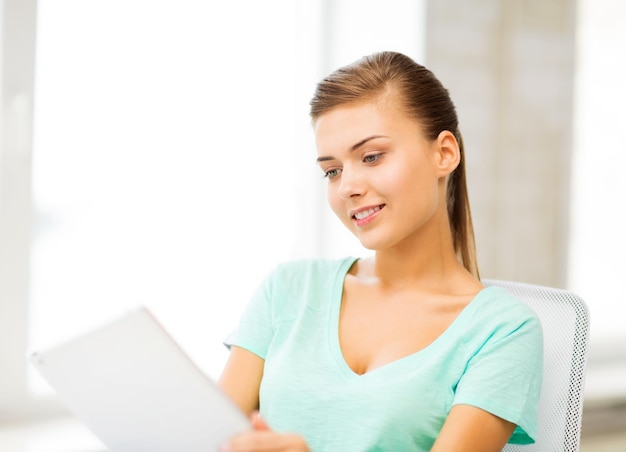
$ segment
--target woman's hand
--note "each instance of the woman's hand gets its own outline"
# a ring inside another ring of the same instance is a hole
[[[273,451],[280,452],[311,452],[303,438],[294,434],[283,434],[272,431],[260,416],[258,412],[254,412],[251,416],[251,421],[254,429],[234,437],[220,448],[220,452],[251,452],[258,451],[269,452]]]

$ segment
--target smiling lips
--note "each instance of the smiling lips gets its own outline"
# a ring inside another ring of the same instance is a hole
[[[356,212],[351,216],[357,226],[361,227],[366,225],[370,223],[384,207],[384,204],[377,206],[363,209]]]

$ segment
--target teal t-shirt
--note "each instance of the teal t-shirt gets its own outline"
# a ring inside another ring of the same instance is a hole
[[[542,371],[542,333],[540,324],[533,310],[501,288],[486,287],[471,301],[441,336],[423,350],[360,375],[352,371],[343,358],[338,341],[339,312],[345,275],[356,259],[348,258],[341,260],[305,260],[280,265],[271,273],[258,290],[242,316],[239,326],[225,342],[247,349],[266,360],[260,392],[260,412],[274,430],[301,434],[314,452],[385,451],[430,451],[452,406],[458,403],[476,406],[518,425],[509,442],[520,444],[532,443],[536,434],[536,412],[540,391]]]

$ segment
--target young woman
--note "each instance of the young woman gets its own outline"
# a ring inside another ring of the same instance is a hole
[[[455,110],[447,91],[430,71],[400,53],[386,52],[370,55],[333,73],[320,83],[310,104],[320,168],[328,180],[328,201],[335,214],[374,256],[366,259],[308,260],[279,265],[259,289],[227,343],[232,352],[219,383],[244,411],[252,416],[255,429],[231,439],[223,448],[229,451],[500,451],[507,442],[522,444],[533,442],[542,370],[542,332],[537,318],[525,304],[498,288],[485,288],[480,282],[475,256],[473,231],[465,180],[464,153]]]

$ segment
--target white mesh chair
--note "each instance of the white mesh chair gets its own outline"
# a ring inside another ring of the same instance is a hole
[[[538,410],[538,432],[536,444],[526,446],[508,445],[502,450],[506,452],[573,452],[579,450],[583,399],[583,392],[589,325],[588,309],[582,299],[573,293],[564,290],[507,281],[493,280],[483,280],[484,285],[504,287],[512,294],[525,302],[535,310],[541,321],[544,337],[544,370],[542,390]]]

